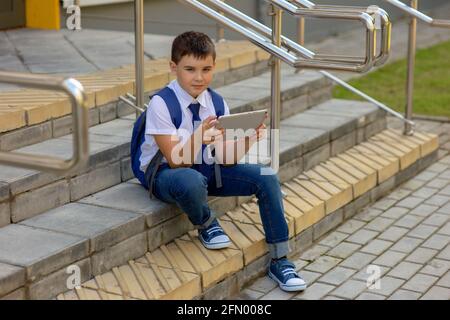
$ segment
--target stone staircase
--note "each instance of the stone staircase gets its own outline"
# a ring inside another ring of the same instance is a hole
[[[186,216],[175,206],[149,199],[146,191],[132,178],[128,148],[135,113],[117,101],[117,96],[133,89],[131,66],[79,78],[90,94],[91,117],[89,166],[69,177],[59,177],[43,172],[0,166],[0,297],[7,299],[160,299],[225,298],[266,270],[267,251],[255,199],[250,197],[209,198],[210,207],[221,216],[222,224],[235,244],[230,249],[207,252],[198,241]],[[434,161],[438,144],[437,137],[426,133],[418,133],[412,137],[405,137],[394,131],[386,129],[385,113],[368,103],[331,99],[331,84],[317,72],[294,73],[284,70],[282,78],[282,110],[279,176],[287,196],[284,203],[294,255],[363,207]],[[264,73],[267,56],[240,43],[234,47],[228,43],[229,51],[218,59],[219,74],[214,85],[228,102],[232,113],[267,108],[270,102],[270,74]],[[15,94],[15,110],[23,112],[25,121],[23,126],[10,129],[0,137],[0,149],[67,157],[71,157],[70,115],[51,113],[40,117],[39,124],[34,123],[32,106],[21,104],[20,95]],[[152,66],[146,68],[146,91],[151,92],[165,85],[170,78],[154,60]],[[67,292],[68,266],[79,266],[82,288]],[[62,110],[51,103],[40,109],[36,97],[28,102],[40,110]],[[256,148],[250,151],[250,157],[257,157]],[[0,106],[9,103],[0,96]]]

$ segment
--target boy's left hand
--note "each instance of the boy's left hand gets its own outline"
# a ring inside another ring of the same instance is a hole
[[[261,140],[267,136],[267,128],[264,122],[268,118],[268,114],[266,112],[266,114],[263,121],[260,126],[259,125],[256,129],[255,128],[256,132],[251,138],[256,138],[256,141],[260,141]]]

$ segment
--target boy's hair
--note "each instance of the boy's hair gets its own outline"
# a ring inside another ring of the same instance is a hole
[[[184,56],[191,55],[198,59],[204,59],[211,54],[214,62],[216,58],[216,53],[214,44],[209,36],[203,33],[199,32],[192,31],[188,31],[180,35],[175,38],[172,45],[172,49],[171,58],[173,62],[177,64]]]

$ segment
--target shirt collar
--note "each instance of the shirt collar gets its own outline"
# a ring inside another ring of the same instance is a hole
[[[179,99],[180,104],[183,109],[187,109],[192,103],[200,103],[200,106],[204,108],[206,107],[206,96],[207,90],[205,90],[195,99],[181,87],[177,80],[173,80],[173,86],[177,95]]]

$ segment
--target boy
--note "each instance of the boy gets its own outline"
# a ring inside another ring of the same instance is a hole
[[[229,114],[229,108],[219,95],[208,88],[213,78],[216,54],[214,45],[207,35],[196,32],[187,32],[178,36],[173,42],[170,68],[176,79],[152,98],[147,111],[145,133],[145,142],[141,145],[140,170],[144,173],[159,150],[163,156],[161,164],[154,172],[150,185],[143,185],[150,188],[150,193],[162,201],[177,204],[188,216],[190,220],[197,228],[200,241],[207,249],[219,249],[228,247],[231,242],[207,204],[207,196],[247,196],[255,194],[258,199],[260,213],[271,257],[269,276],[277,282],[284,291],[300,291],[306,289],[306,282],[296,273],[294,264],[287,260],[286,256],[289,251],[288,242],[288,228],[285,220],[281,192],[278,177],[272,170],[270,175],[261,175],[262,166],[255,164],[238,164],[239,160],[245,155],[253,144],[263,138],[266,129],[264,124],[260,125],[254,134],[243,139],[233,140],[225,140],[223,130],[216,129],[217,106],[222,100],[223,114]],[[177,129],[174,123],[173,117],[167,105],[178,102],[181,110],[182,120]],[[241,143],[245,143],[244,148],[237,146]]]

